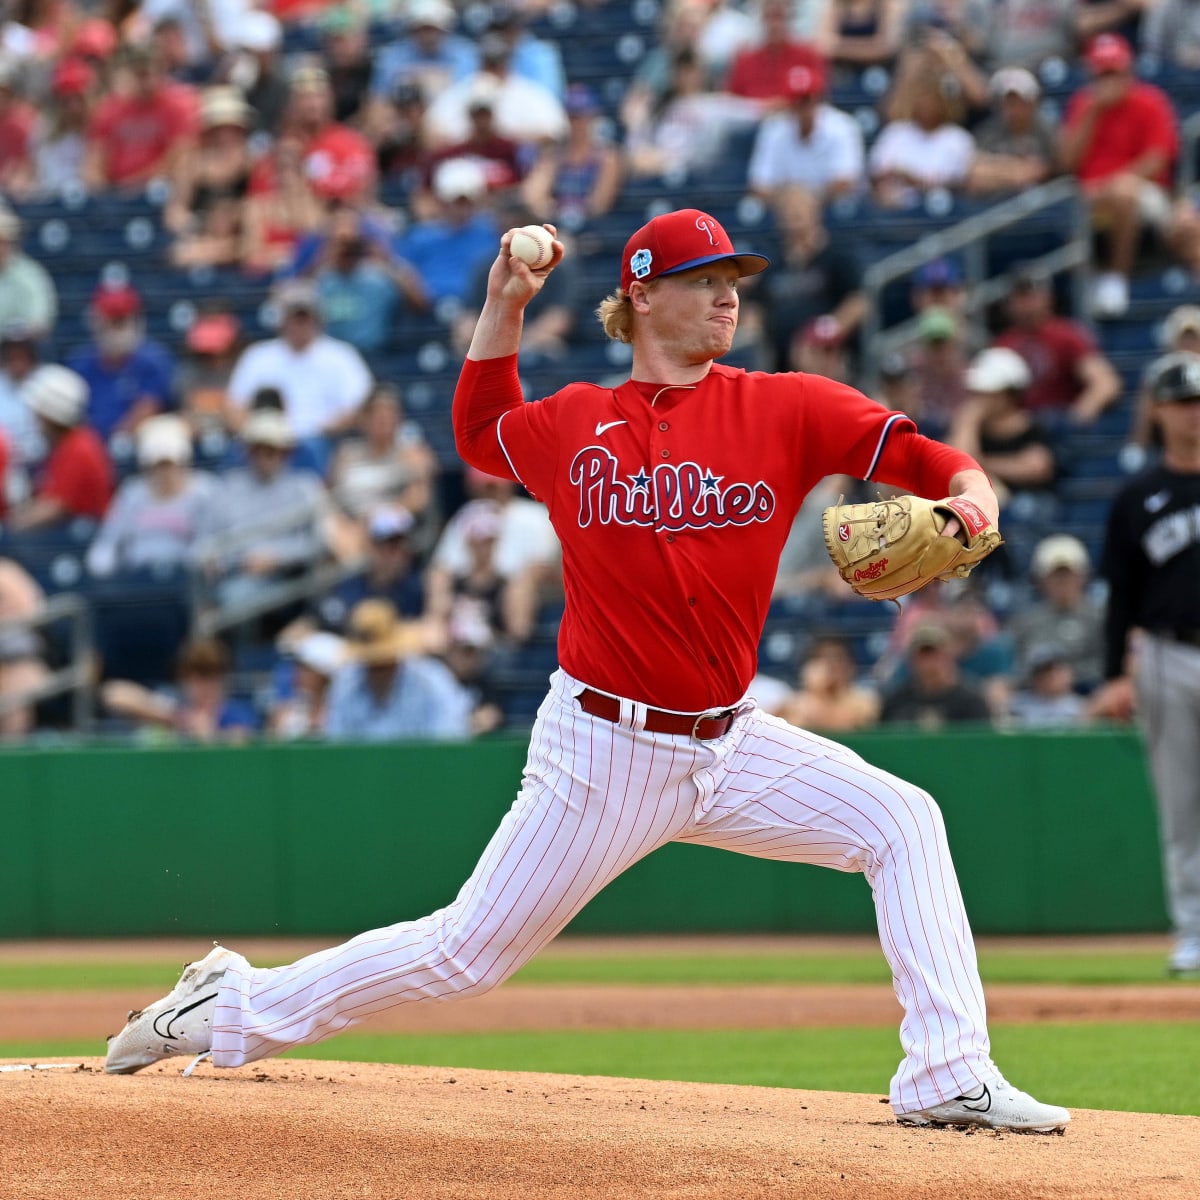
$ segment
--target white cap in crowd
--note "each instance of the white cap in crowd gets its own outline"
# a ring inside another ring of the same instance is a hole
[[[308,634],[296,641],[290,648],[291,654],[298,662],[325,677],[331,677],[348,660],[348,650],[345,640],[330,632],[318,631]]]
[[[990,81],[990,89],[994,97],[1001,98],[1009,94],[1015,94],[1029,101],[1035,101],[1040,97],[1041,89],[1036,77],[1027,69],[1019,67],[1004,67],[995,72]]]
[[[1009,390],[1023,390],[1029,387],[1032,381],[1030,369],[1024,358],[1014,350],[1002,347],[991,347],[981,352],[972,360],[966,375],[966,386],[969,391],[980,393],[994,393]]]
[[[415,523],[412,513],[400,506],[378,508],[372,513],[368,525],[369,535],[372,541],[385,541],[404,536],[410,533]]]
[[[276,409],[258,409],[249,413],[241,431],[242,441],[247,445],[264,445],[282,449],[290,449],[295,445],[296,439],[286,414]]]
[[[89,389],[85,380],[75,372],[61,365],[47,364],[36,369],[25,382],[21,390],[21,399],[37,414],[57,425],[69,428],[80,424],[84,417],[89,397]]]
[[[447,159],[439,165],[434,173],[433,188],[436,197],[444,203],[463,198],[473,201],[481,199],[487,191],[487,178],[483,166],[476,160],[463,157]]]
[[[136,437],[138,463],[145,468],[164,462],[186,465],[192,461],[192,445],[191,432],[185,420],[173,414],[162,414],[147,419],[138,427]]]
[[[1043,539],[1036,547],[1032,561],[1032,574],[1040,580],[1058,569],[1065,568],[1084,574],[1090,571],[1090,562],[1087,549],[1079,539],[1065,534],[1056,534]]]

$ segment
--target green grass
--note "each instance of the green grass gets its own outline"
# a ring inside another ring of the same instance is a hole
[[[900,1054],[895,1029],[843,1028],[814,1030],[561,1032],[433,1036],[349,1034],[291,1052],[293,1057],[695,1081],[861,1092],[884,1095]],[[1052,1102],[1078,1107],[1200,1115],[1200,1027],[1193,1023],[1142,1024],[1049,1024],[996,1026],[992,1029],[994,1058],[1019,1086]],[[0,1042],[0,1057],[36,1059],[101,1054],[98,1042],[27,1043]]]
[[[890,972],[880,952],[855,948],[844,952],[797,953],[791,952],[685,954],[629,955],[548,954],[531,962],[515,978],[524,983],[716,985],[720,984],[853,983],[890,983]],[[1165,983],[1163,954],[1155,950],[1135,950],[1118,953],[1059,947],[1046,951],[997,949],[980,952],[981,969],[985,982],[1105,984]],[[164,960],[160,962],[13,962],[0,964],[0,991],[36,990],[125,989],[167,990],[179,975],[180,963]]]

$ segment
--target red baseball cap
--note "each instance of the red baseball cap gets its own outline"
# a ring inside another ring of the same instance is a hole
[[[141,311],[142,303],[139,293],[129,284],[121,284],[109,286],[102,284],[93,293],[91,305],[95,313],[104,319],[112,321],[125,319],[135,315]]]
[[[824,73],[815,65],[797,65],[788,70],[785,80],[785,92],[788,99],[804,98],[821,95],[825,90],[825,82]]]
[[[240,324],[236,316],[230,313],[219,312],[206,314],[197,318],[187,332],[186,341],[187,347],[196,354],[224,354],[232,348],[238,337]]]
[[[627,293],[635,279],[644,282],[721,260],[733,259],[741,276],[756,275],[769,266],[769,260],[762,255],[750,253],[738,254],[725,230],[713,216],[696,209],[681,209],[657,216],[633,234],[626,244],[622,259],[621,286]]]
[[[1121,72],[1129,69],[1133,61],[1132,49],[1126,39],[1116,34],[1104,33],[1097,36],[1091,41],[1085,54],[1085,59],[1090,68],[1097,74],[1109,72]]]
[[[69,58],[61,60],[54,70],[52,78],[52,90],[55,95],[74,95],[83,94],[90,90],[95,80],[95,72],[87,62],[78,58]]]
[[[84,21],[78,26],[70,46],[71,53],[87,58],[107,58],[116,50],[119,41],[117,31],[110,22],[101,18],[91,18]]]

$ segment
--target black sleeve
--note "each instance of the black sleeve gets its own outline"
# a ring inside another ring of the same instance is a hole
[[[1137,606],[1139,581],[1144,577],[1144,564],[1140,562],[1141,552],[1129,518],[1131,493],[1123,491],[1115,500],[1108,520],[1100,570],[1107,581],[1109,589],[1104,628],[1104,675],[1107,680],[1122,675],[1128,636]]]

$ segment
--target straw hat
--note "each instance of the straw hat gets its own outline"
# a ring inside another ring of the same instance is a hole
[[[419,651],[422,641],[420,630],[415,624],[401,621],[394,606],[388,600],[368,599],[357,604],[351,612],[346,627],[349,657],[367,665],[382,665],[394,663]]]

